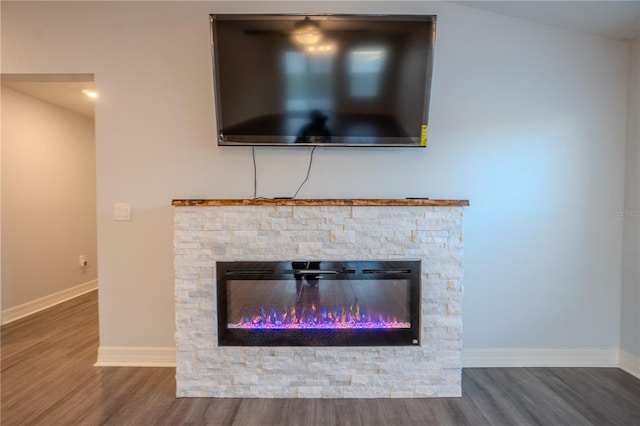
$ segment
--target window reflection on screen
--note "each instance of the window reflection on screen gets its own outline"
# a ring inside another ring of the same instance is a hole
[[[327,55],[314,55],[299,51],[287,51],[282,54],[286,80],[284,101],[287,114],[286,129],[289,134],[296,134],[308,120],[308,112],[313,110],[329,112],[334,106],[332,81],[333,69],[333,56]]]
[[[315,109],[327,111],[331,109],[334,102],[331,76],[333,72],[333,56],[319,56],[309,55],[299,51],[286,51],[284,55],[284,63],[286,78],[286,86],[285,107],[288,112],[307,111]]]
[[[356,50],[351,51],[349,55],[349,70],[350,82],[349,89],[351,97],[358,98],[373,98],[379,96],[384,65],[386,57],[386,50],[382,48],[374,48],[376,49]]]

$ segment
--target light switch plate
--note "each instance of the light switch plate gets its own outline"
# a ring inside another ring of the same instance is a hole
[[[114,220],[119,221],[131,221],[131,203],[114,203]]]

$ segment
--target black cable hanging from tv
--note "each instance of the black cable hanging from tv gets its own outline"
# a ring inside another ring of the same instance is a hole
[[[313,161],[313,156],[315,151],[317,147],[315,145],[311,150],[310,156],[309,163],[305,179],[304,180],[298,188],[297,190],[291,198],[295,199],[302,188],[308,180],[309,178],[312,165]]]
[[[313,146],[311,150],[310,155],[309,162],[305,178],[296,191],[292,197],[275,197],[278,198],[287,198],[294,199],[308,180],[310,176],[310,172],[312,167],[314,153],[317,147],[318,146]],[[255,153],[255,147],[252,147],[252,156],[253,172],[254,182],[253,199],[258,199],[264,197],[257,197],[257,165]]]
[[[255,147],[252,147],[253,170],[254,185],[253,198],[253,199],[257,199],[257,170],[255,154]]]

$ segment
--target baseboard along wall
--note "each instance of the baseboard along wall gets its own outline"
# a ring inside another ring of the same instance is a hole
[[[640,357],[631,354],[625,351],[621,350],[620,351],[619,368],[636,377],[640,379]]]
[[[605,349],[563,349],[513,348],[498,348],[494,349],[463,349],[463,366],[468,368],[475,367],[614,367],[618,365],[619,349],[615,348]]]
[[[93,366],[100,367],[176,367],[176,347],[122,347],[102,346],[98,348],[98,354],[97,361]]]
[[[640,359],[618,348],[598,349],[549,349],[527,348],[498,348],[496,349],[463,349],[462,360],[463,368],[508,367],[597,367],[620,368],[640,379]]]
[[[640,358],[634,356],[616,348],[608,349],[534,349],[510,348],[508,349],[471,349],[463,350],[462,368],[514,367],[595,367],[620,368],[640,379]],[[95,366],[176,367],[176,349],[172,347],[100,347],[98,351],[98,360]]]
[[[98,289],[98,280],[96,279],[46,296],[2,311],[2,317],[1,324],[4,325],[64,302],[92,291]]]

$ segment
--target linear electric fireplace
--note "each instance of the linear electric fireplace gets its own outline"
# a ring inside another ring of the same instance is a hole
[[[219,346],[363,346],[420,345],[420,261],[393,260],[389,261],[295,261],[273,262],[217,262],[218,340]]]

